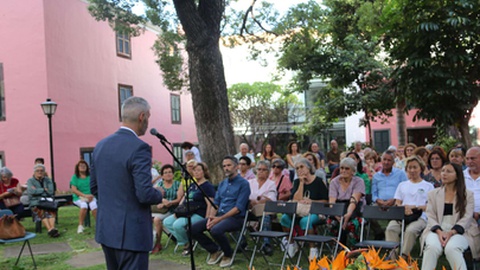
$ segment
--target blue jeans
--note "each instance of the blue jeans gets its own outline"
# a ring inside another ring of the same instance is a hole
[[[173,235],[176,239],[178,245],[185,245],[188,243],[187,228],[188,220],[184,217],[176,218],[175,215],[172,215],[163,220],[163,224]],[[193,214],[191,218],[192,225],[197,222],[203,219],[203,217],[197,214]]]
[[[310,223],[311,224],[307,224],[308,219],[308,216],[302,217],[300,218],[299,225],[302,230],[307,230],[307,225],[308,225],[308,230],[310,230],[314,227],[312,225],[320,222],[318,215],[314,215],[312,214],[310,219]],[[281,218],[280,222],[283,227],[290,228],[291,226],[292,218],[290,215],[284,214],[283,214]]]
[[[215,242],[203,233],[207,230],[206,226],[208,219],[206,218],[199,221],[192,225],[192,238],[197,241],[200,245],[210,253],[217,252],[220,248],[224,253],[224,257],[230,257],[233,255],[233,251],[229,243],[226,233],[240,230],[243,225],[243,219],[245,218],[237,215],[223,220],[218,223],[209,231]]]

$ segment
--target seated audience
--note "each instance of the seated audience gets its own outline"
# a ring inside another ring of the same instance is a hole
[[[340,165],[340,174],[331,181],[329,189],[329,203],[345,203],[347,208],[344,217],[343,227],[339,229],[340,216],[333,220],[331,219],[327,221],[331,229],[331,233],[334,235],[338,235],[337,230],[342,229],[341,242],[346,245],[352,246],[360,240],[359,231],[361,223],[361,217],[362,207],[365,203],[364,194],[365,196],[365,185],[363,179],[355,175],[357,168],[357,162],[351,158],[348,157],[341,160]],[[346,238],[350,235],[349,239]]]
[[[474,196],[474,211],[473,216],[476,222],[480,224],[480,146],[474,146],[467,150],[465,161],[466,160],[467,169],[463,170],[465,180],[465,184],[467,189],[473,192]]]
[[[311,163],[305,158],[299,158],[295,164],[296,171],[298,178],[294,182],[291,199],[300,203],[306,204],[310,204],[313,202],[328,202],[328,190],[321,178],[315,176],[315,169]],[[307,216],[301,217],[299,222],[300,229],[304,231],[308,230],[308,234],[313,234],[313,225],[317,224],[321,221],[318,215],[310,215],[310,223],[307,225],[308,218],[308,214]],[[291,215],[283,214],[280,222],[284,231],[289,232],[291,225],[292,219]],[[297,243],[292,242],[287,245],[287,249],[290,257],[294,256],[298,249]],[[310,257],[316,257],[318,251],[312,243],[310,251]]]
[[[372,180],[374,174],[382,169],[381,163],[377,161],[379,160],[378,157],[377,153],[375,151],[371,151],[365,154],[366,172],[370,180]]]
[[[401,248],[401,255],[408,257],[417,239],[426,227],[427,222],[427,218],[424,212],[427,206],[427,193],[434,188],[432,184],[422,179],[421,174],[424,170],[425,165],[422,159],[415,155],[406,159],[406,171],[408,175],[408,181],[400,182],[394,196],[396,205],[405,207],[406,224],[407,223],[404,234],[403,246]],[[386,230],[386,241],[400,242],[401,222],[392,220],[389,223]]]
[[[17,178],[13,178],[13,173],[6,167],[2,167],[4,168],[0,168],[0,175],[1,179],[0,190],[0,209],[9,209],[16,215],[18,220],[19,219],[24,210],[24,207],[20,200],[20,196],[22,195],[22,191]]]
[[[231,267],[233,251],[226,235],[226,232],[236,231],[241,229],[243,225],[243,220],[246,214],[249,195],[250,195],[250,189],[248,181],[241,177],[238,173],[238,161],[235,157],[227,156],[222,161],[223,170],[227,178],[220,183],[214,201],[217,209],[210,205],[208,206],[206,218],[199,221],[192,225],[192,238],[197,241],[210,254],[207,263],[209,265],[213,265],[217,263],[221,260],[220,267]],[[205,235],[204,231],[209,231],[212,238]]]
[[[332,140],[330,143],[330,147],[331,147],[330,151],[328,151],[326,157],[328,162],[328,166],[329,172],[331,175],[337,167],[338,168],[340,160],[341,160],[340,153],[341,153],[339,147],[338,149],[338,144],[336,140]]]
[[[294,141],[291,141],[287,146],[287,153],[286,158],[288,169],[290,172],[290,181],[294,182],[292,180],[296,179],[295,169],[295,165],[296,161],[302,157],[302,156],[299,149],[298,143]]]
[[[327,180],[326,179],[326,175],[325,171],[321,168],[320,163],[316,155],[310,152],[307,152],[302,155],[305,158],[314,166],[315,170],[315,176],[321,178],[325,185],[328,186]]]
[[[429,153],[428,162],[428,166],[430,167],[430,171],[424,178],[426,181],[432,183],[434,186],[436,188],[441,186],[441,171],[444,164],[447,160],[445,156],[444,152],[434,148],[430,154]]]
[[[161,240],[163,229],[163,220],[173,214],[173,211],[183,197],[184,193],[184,190],[179,181],[174,181],[174,168],[171,164],[167,164],[163,166],[160,171],[163,181],[159,182],[155,187],[161,191],[163,197],[162,202],[155,207],[159,210],[159,213],[152,213],[153,218],[154,228],[156,232],[156,241],[151,254],[155,254],[162,250]]]
[[[313,142],[309,145],[308,150],[308,151],[316,155],[318,159],[320,162],[320,168],[325,171],[325,154],[321,151],[318,143],[314,142]]]
[[[264,147],[263,151],[260,157],[260,160],[266,160],[270,162],[272,162],[273,159],[280,158],[280,156],[275,153],[271,144],[266,144]]]
[[[370,205],[371,203],[372,198],[371,191],[371,182],[368,176],[365,172],[366,168],[365,169],[362,165],[362,160],[361,160],[359,155],[355,152],[351,152],[347,154],[347,157],[352,158],[357,164],[357,166],[355,176],[357,176],[363,179],[365,186],[365,196],[366,204]]]
[[[438,257],[444,253],[450,265],[451,269],[458,269],[465,270],[467,269],[463,253],[470,246],[474,258],[479,256],[480,240],[480,231],[473,218],[474,200],[472,192],[466,189],[461,165],[446,162],[441,171],[442,187],[429,192],[428,197],[427,211],[428,223],[422,235],[421,240],[422,247],[425,245],[422,263],[422,269],[436,269]]]
[[[424,171],[422,172],[421,177],[423,178],[430,173],[430,169],[427,165],[429,161],[428,160],[430,152],[426,147],[418,147],[414,149],[414,154],[422,159],[425,165]]]
[[[79,215],[79,224],[77,229],[77,233],[83,233],[84,229],[84,220],[87,214],[89,207],[95,219],[96,218],[97,210],[97,201],[95,197],[91,194],[90,187],[90,172],[88,164],[84,160],[80,160],[75,166],[75,172],[71,179],[70,184],[72,195],[73,203],[80,208]]]
[[[239,171],[240,176],[247,180],[254,180],[256,177],[251,168],[251,164],[252,162],[249,157],[245,156],[243,156],[239,158]]]
[[[28,179],[27,184],[27,192],[29,196],[30,206],[32,212],[33,218],[35,222],[41,221],[46,228],[50,237],[56,237],[60,236],[58,229],[55,228],[56,211],[40,209],[38,206],[41,198],[44,197],[54,197],[54,185],[52,180],[45,175],[45,166],[41,164],[36,164],[34,167],[34,174],[32,178]]]
[[[277,200],[284,201],[289,201],[291,194],[292,184],[289,177],[289,170],[285,169],[285,163],[282,159],[278,158],[273,160],[272,165],[272,171],[270,174],[268,179],[274,181],[276,184]]]
[[[240,152],[235,155],[235,158],[239,161],[242,156],[246,156],[249,158],[250,158],[251,163],[251,167],[253,167],[257,164],[255,164],[255,159],[254,155],[249,152],[249,147],[247,143],[241,143],[239,147]]]
[[[465,153],[462,148],[452,148],[448,153],[447,158],[448,156],[448,160],[452,163],[455,163],[461,165],[463,170],[464,170],[468,167],[465,164]]]
[[[249,198],[249,207],[251,208],[254,215],[259,216],[263,213],[264,204],[268,201],[276,201],[277,195],[275,182],[267,179],[270,171],[270,165],[268,161],[264,160],[260,160],[257,164],[256,169],[257,174],[256,179],[249,181],[250,189],[251,192]],[[273,251],[268,238],[264,238],[264,243],[261,249],[264,253],[268,255],[272,255]],[[263,222],[263,226],[262,230],[267,231],[271,230],[271,215],[266,215]]]
[[[212,202],[215,196],[215,190],[213,186],[209,181],[210,177],[208,167],[203,163],[197,163],[193,169],[193,176],[196,180],[197,185],[193,183],[189,184],[188,198],[190,210],[194,214],[191,214],[191,222],[192,224],[205,218],[207,207],[209,203],[197,186],[199,185]],[[164,225],[173,235],[177,241],[177,245],[184,246],[182,255],[187,257],[190,253],[190,248],[187,235],[187,228],[186,228],[188,221],[186,217],[178,217],[175,215],[171,215],[162,221]],[[187,202],[185,196],[180,205],[186,206]]]

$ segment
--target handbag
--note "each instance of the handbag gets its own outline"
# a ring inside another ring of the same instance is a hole
[[[200,207],[199,205],[191,204],[190,203],[189,209],[190,207],[190,211],[187,210],[187,206],[184,204],[178,206],[174,209],[174,213],[177,218],[183,217],[187,217],[193,215]]]
[[[3,200],[5,207],[9,208],[20,204],[21,203],[19,197],[12,191],[16,188],[11,188],[6,190],[14,196],[3,198]],[[2,193],[6,192],[3,186],[4,185],[0,185],[2,186]]]
[[[58,205],[54,198],[48,197],[41,197],[37,205],[37,208],[44,210],[51,211],[55,211],[58,209]]]
[[[302,202],[297,202],[297,206],[296,211],[297,216],[304,217],[309,215],[310,213],[311,204],[301,203]],[[305,199],[309,199],[310,197],[310,193],[308,189],[305,193],[303,198]]]
[[[0,218],[0,239],[11,239],[16,238],[23,237],[27,234],[26,233],[24,226],[16,219],[15,215],[4,215],[4,216]]]
[[[405,215],[404,219],[405,221],[405,225],[407,225],[419,219],[421,216],[423,212],[421,209],[412,209],[412,214],[410,215]]]
[[[157,204],[153,204],[155,205],[151,205],[151,212],[153,213],[157,213],[164,214],[168,212],[169,210],[169,208],[164,207],[160,209],[157,206]]]
[[[265,206],[265,203],[255,204],[251,209],[251,212],[255,217],[259,217],[263,215],[264,210]]]

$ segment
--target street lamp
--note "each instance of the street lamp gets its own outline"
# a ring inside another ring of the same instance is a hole
[[[55,191],[56,189],[56,185],[54,175],[54,158],[53,149],[52,128],[52,123],[51,119],[52,117],[55,113],[57,107],[57,103],[56,103],[49,98],[48,99],[47,97],[46,102],[41,103],[41,106],[45,115],[47,115],[49,123],[49,134],[50,150],[50,154],[51,174],[51,178],[53,182],[54,186]]]

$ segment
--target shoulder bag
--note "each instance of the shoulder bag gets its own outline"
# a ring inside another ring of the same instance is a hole
[[[19,197],[12,191],[8,191],[11,189],[7,189],[6,192],[2,183],[2,191],[1,193],[7,192],[7,191],[12,194],[12,196],[4,198],[3,197],[3,201],[6,207],[9,208],[20,204],[21,203]],[[14,189],[13,187],[12,189]]]
[[[4,216],[0,218],[0,239],[11,239],[15,238],[24,237],[26,233],[25,230],[24,226],[16,219],[15,215],[4,215]]]
[[[310,212],[311,204],[307,204],[299,202],[297,202],[297,207],[296,212],[297,216],[303,217],[308,216]],[[304,194],[303,198],[306,199],[310,199],[310,192],[307,190]]]
[[[47,193],[47,195],[45,196],[40,197],[40,199],[37,205],[37,208],[44,210],[51,211],[55,211],[58,209],[58,205],[53,196],[52,196]],[[43,180],[42,183],[42,188],[45,189]]]

